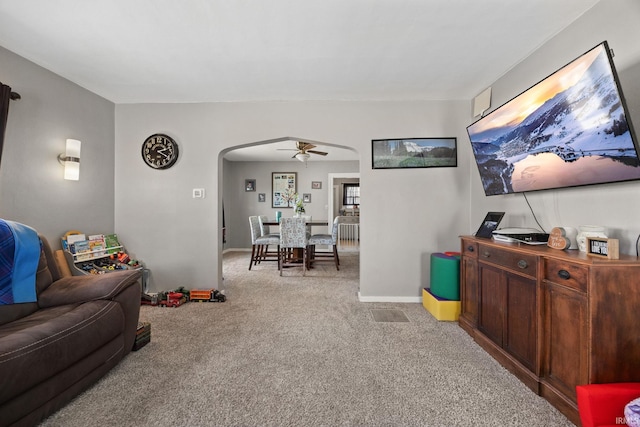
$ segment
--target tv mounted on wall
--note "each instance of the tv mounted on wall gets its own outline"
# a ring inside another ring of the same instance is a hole
[[[640,164],[635,137],[606,40],[469,126],[467,130],[486,196],[493,195],[624,181],[640,179]]]

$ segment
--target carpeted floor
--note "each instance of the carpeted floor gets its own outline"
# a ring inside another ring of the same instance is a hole
[[[141,320],[151,322],[151,343],[129,356],[102,380],[42,424],[48,426],[345,426],[572,426],[570,422],[543,399],[535,395],[480,348],[454,323],[437,321],[419,304],[358,303],[358,253],[343,254],[339,272],[330,264],[324,264],[301,277],[301,270],[292,269],[279,276],[274,263],[264,263],[247,271],[249,253],[233,252],[224,255],[225,290],[228,300],[224,303],[190,303],[177,308],[142,307]]]

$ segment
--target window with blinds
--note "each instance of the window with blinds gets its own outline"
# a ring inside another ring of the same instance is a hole
[[[344,184],[343,189],[343,205],[348,206],[356,206],[360,204],[360,187],[359,183],[350,183],[348,184]]]

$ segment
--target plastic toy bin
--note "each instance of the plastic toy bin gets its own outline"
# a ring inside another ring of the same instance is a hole
[[[460,272],[460,256],[456,253],[432,253],[430,261],[430,291],[434,296],[448,300],[459,301],[460,297],[459,272]]]

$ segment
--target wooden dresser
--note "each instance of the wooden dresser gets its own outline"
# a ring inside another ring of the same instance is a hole
[[[640,381],[640,259],[634,256],[621,255],[619,260],[610,260],[590,257],[580,251],[563,251],[541,246],[497,242],[487,239],[463,236],[461,240],[461,313],[458,324],[484,349],[535,392],[549,401],[573,422],[579,424],[575,386],[579,384],[631,381]]]

